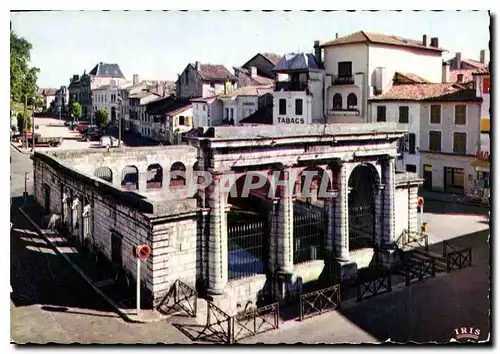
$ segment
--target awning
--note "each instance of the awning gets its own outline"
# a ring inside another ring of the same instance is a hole
[[[470,166],[475,167],[487,169],[490,169],[490,163],[488,161],[478,160],[474,160],[470,165]]]

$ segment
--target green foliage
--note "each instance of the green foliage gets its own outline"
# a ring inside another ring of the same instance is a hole
[[[12,30],[10,33],[10,76],[11,98],[12,101],[20,103],[24,102],[25,97],[30,98],[35,96],[37,85],[36,86],[37,76],[40,71],[38,68],[29,66],[30,60],[31,59],[30,54],[32,47],[31,43],[21,37],[18,37]]]
[[[17,123],[17,131],[21,133],[24,133],[26,130],[26,125],[25,127],[26,121],[26,120],[23,114],[19,113],[21,114],[18,114]],[[27,120],[27,129],[28,131],[32,129],[32,117],[28,115]]]
[[[82,116],[82,108],[79,102],[73,102],[71,105],[71,113],[76,120],[79,120]]]
[[[98,118],[99,125],[102,129],[106,129],[108,126],[110,122],[110,120],[107,109],[102,108],[97,111],[97,120]]]

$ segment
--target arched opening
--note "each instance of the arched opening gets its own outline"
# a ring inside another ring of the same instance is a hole
[[[134,166],[127,166],[123,169],[122,174],[122,178],[121,185],[123,189],[128,190],[138,190],[139,188],[139,182],[138,169]]]
[[[356,109],[357,107],[357,97],[354,93],[350,93],[347,98],[347,108],[350,109]]]
[[[106,181],[112,184],[113,178],[112,170],[110,168],[103,166],[101,166],[96,169],[94,173],[95,176]]]
[[[363,164],[355,167],[351,174],[348,182],[349,192],[348,202],[349,224],[349,249],[354,250],[366,248],[373,248],[375,241],[375,200],[374,196],[376,185],[378,182],[378,173],[372,164]]]
[[[170,171],[171,175],[170,178],[169,187],[174,188],[180,188],[185,187],[186,183],[186,168],[184,164],[180,162],[175,162],[171,167]]]
[[[328,176],[322,168],[312,167],[308,167],[301,172],[297,177],[295,184],[295,193],[296,197],[293,208],[294,214],[293,229],[293,241],[294,253],[293,251],[294,264],[298,264],[316,260],[323,259],[323,254],[327,233],[327,212],[322,193],[327,191],[329,182]]]
[[[112,124],[116,124],[116,109],[117,108],[113,107],[111,109],[111,122]]]
[[[147,171],[147,176],[146,189],[157,189],[162,188],[163,176],[163,170],[162,168],[159,164],[155,163],[157,164],[152,164],[148,166]]]
[[[333,110],[341,110],[342,108],[342,96],[338,93],[333,96]]]
[[[237,179],[231,188],[228,198],[228,204],[230,208],[227,215],[228,255],[228,280],[233,280],[266,273],[269,254],[269,228],[270,222],[269,217],[272,203],[268,196],[270,185],[267,179],[267,173],[263,172],[260,177],[257,176],[258,173],[248,172]],[[260,187],[251,188],[248,184],[252,183],[256,184],[259,178],[266,178],[266,182]]]

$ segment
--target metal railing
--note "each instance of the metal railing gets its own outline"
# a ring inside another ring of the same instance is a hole
[[[447,273],[454,269],[461,269],[465,267],[469,267],[472,266],[472,251],[471,247],[466,247],[458,249],[454,247],[447,241],[443,241],[443,257],[446,258],[446,263]],[[452,250],[451,252],[448,252],[448,248]]]
[[[426,276],[435,277],[436,269],[435,258],[421,259],[415,259],[409,258],[405,260],[404,269],[405,267],[405,285],[408,286],[411,284],[412,280],[422,281]]]
[[[176,312],[183,311],[187,313],[190,317],[196,317],[197,311],[197,301],[198,299],[196,290],[192,288],[188,285],[181,281],[182,280],[177,279],[170,288],[168,293],[157,307],[158,311],[166,315],[172,314]]]
[[[298,211],[294,213],[293,229],[293,238],[294,248],[293,257],[294,264],[298,264],[319,259],[321,259],[323,255],[323,251],[326,238],[327,229],[327,225],[324,211],[317,212],[312,210],[308,210],[306,211]]]
[[[300,296],[300,320],[302,321],[305,319],[331,311],[338,309],[340,306],[340,285],[338,284],[327,288],[312,292],[304,294]]]
[[[362,299],[367,298],[383,293],[392,291],[392,286],[391,271],[388,269],[374,269],[369,275],[365,276],[359,274],[356,282],[357,292],[357,301],[361,301]]]
[[[232,323],[233,328],[231,332],[232,334],[232,343],[236,343],[240,340],[279,328],[279,303],[278,302],[255,309],[233,316]]]
[[[423,233],[424,232],[419,232],[411,231],[404,229],[401,235],[396,241],[396,245],[401,248],[408,247],[408,246],[413,247],[423,247],[427,252],[429,246],[428,235]]]

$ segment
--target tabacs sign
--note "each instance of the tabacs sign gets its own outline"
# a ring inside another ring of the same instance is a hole
[[[280,124],[305,124],[305,119],[303,118],[285,117],[277,117],[277,122]]]

